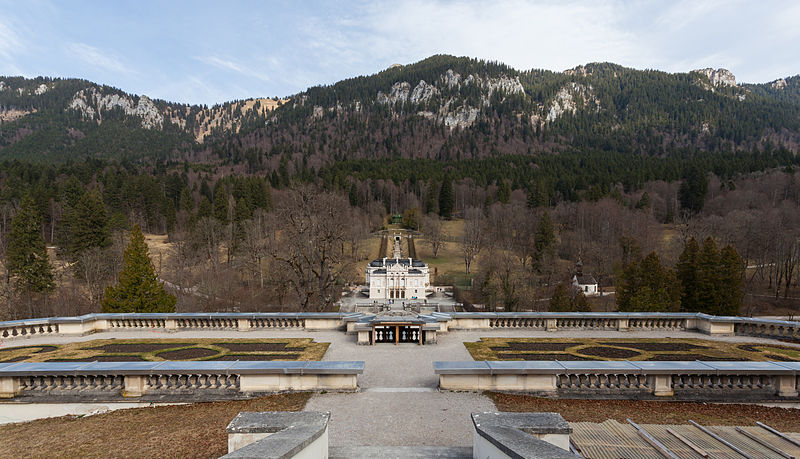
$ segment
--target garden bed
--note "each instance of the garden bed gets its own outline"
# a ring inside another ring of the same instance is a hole
[[[321,360],[330,343],[315,343],[312,338],[248,339],[223,340],[217,339],[186,339],[176,340],[164,339],[130,340],[109,339],[70,343],[61,345],[24,346],[3,348],[0,352],[0,362],[16,362],[20,361],[41,362],[138,361],[215,360]]]
[[[186,342],[154,343],[149,343],[141,342],[139,343],[114,343],[92,348],[91,349],[101,350],[105,353],[149,353],[174,348],[190,346],[194,343]]]
[[[287,347],[287,342],[273,343],[233,343],[229,342],[227,343],[212,343],[216,346],[222,347],[233,352],[274,352],[278,351],[287,352],[293,352],[302,351],[303,347]]]
[[[464,343],[473,358],[477,360],[607,360],[656,361],[696,360],[705,361],[800,361],[800,349],[785,346],[755,343],[738,343],[723,341],[669,338],[661,339],[569,339],[547,338],[540,339],[528,338],[482,338],[476,343]]]

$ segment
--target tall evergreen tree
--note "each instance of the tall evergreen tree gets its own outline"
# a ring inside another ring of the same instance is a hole
[[[743,302],[744,292],[744,284],[745,264],[742,258],[732,246],[728,245],[720,251],[720,284],[722,287],[720,290],[720,308],[719,313],[723,315],[738,315]]]
[[[571,300],[568,292],[568,288],[562,281],[556,285],[549,303],[549,312],[567,312],[572,310]]]
[[[157,278],[149,255],[149,251],[139,226],[135,225],[131,233],[131,239],[124,253],[123,265],[122,270],[119,274],[119,284],[107,287],[102,305],[103,312],[114,313],[134,312],[139,313],[166,313],[175,311],[176,297],[165,291],[163,285]]]
[[[673,270],[667,269],[662,265],[659,257],[655,252],[651,252],[643,259],[636,259],[626,266],[619,278],[618,285],[618,306],[620,311],[655,312],[673,312],[679,310],[681,295],[680,284]]]
[[[438,185],[436,181],[431,179],[428,183],[426,192],[425,207],[425,213],[428,214],[433,213],[438,215],[438,209],[439,189]]]
[[[108,214],[101,195],[96,189],[84,193],[68,216],[70,220],[71,235],[67,253],[73,258],[77,257],[86,250],[93,247],[105,248],[111,245]]]
[[[224,224],[228,223],[229,200],[227,192],[224,185],[218,184],[215,189],[213,205],[213,216],[219,221]]]
[[[697,280],[698,266],[698,257],[700,248],[696,240],[692,237],[686,243],[683,251],[679,257],[676,267],[677,276],[680,281],[682,289],[681,300],[681,306],[683,310],[696,312],[701,310],[698,297],[698,284]]]
[[[720,292],[724,287],[720,285],[720,255],[716,244],[712,237],[708,237],[704,242],[697,257],[696,268],[696,282],[698,306],[698,311],[716,315],[720,314],[721,307],[720,302],[721,297]]]
[[[439,193],[439,215],[443,218],[448,219],[452,218],[455,200],[452,181],[447,177],[442,183]]]
[[[682,210],[691,214],[696,214],[702,209],[708,189],[708,178],[705,172],[696,166],[689,169],[680,186],[679,191],[679,198]]]
[[[53,274],[41,229],[41,220],[32,198],[27,194],[21,201],[19,210],[11,222],[11,230],[8,236],[8,246],[6,254],[9,274],[16,277],[16,286],[26,292],[43,292],[52,291],[55,287]]]

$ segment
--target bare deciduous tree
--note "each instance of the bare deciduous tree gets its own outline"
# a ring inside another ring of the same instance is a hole
[[[483,248],[485,237],[485,219],[481,210],[477,208],[469,208],[464,213],[464,230],[460,241],[465,264],[465,272],[469,275],[472,263]]]
[[[439,250],[445,246],[447,238],[447,234],[443,227],[443,223],[438,215],[430,213],[423,217],[422,232],[426,240],[431,247],[434,258],[437,258]]]
[[[338,298],[337,282],[349,267],[353,260],[345,251],[347,239],[345,226],[358,223],[350,220],[349,205],[343,197],[329,193],[320,193],[311,187],[302,187],[289,193],[277,212],[277,222],[280,236],[272,248],[272,257],[285,269],[290,273],[289,282],[297,296],[301,309],[305,311],[313,309],[322,310],[329,309]]]

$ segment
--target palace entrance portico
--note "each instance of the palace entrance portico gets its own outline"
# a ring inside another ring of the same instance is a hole
[[[419,315],[404,315],[372,316],[358,322],[354,327],[358,334],[358,344],[373,345],[380,343],[390,343],[394,344],[407,343],[415,343],[419,345],[436,343],[436,333],[439,329],[438,321]]]

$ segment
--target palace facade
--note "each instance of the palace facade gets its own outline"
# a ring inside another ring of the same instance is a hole
[[[430,287],[430,278],[428,266],[421,261],[410,258],[385,258],[372,261],[366,267],[366,284],[369,289],[369,298],[377,300],[407,299],[412,300],[417,299],[421,300],[426,298],[426,292]]]

